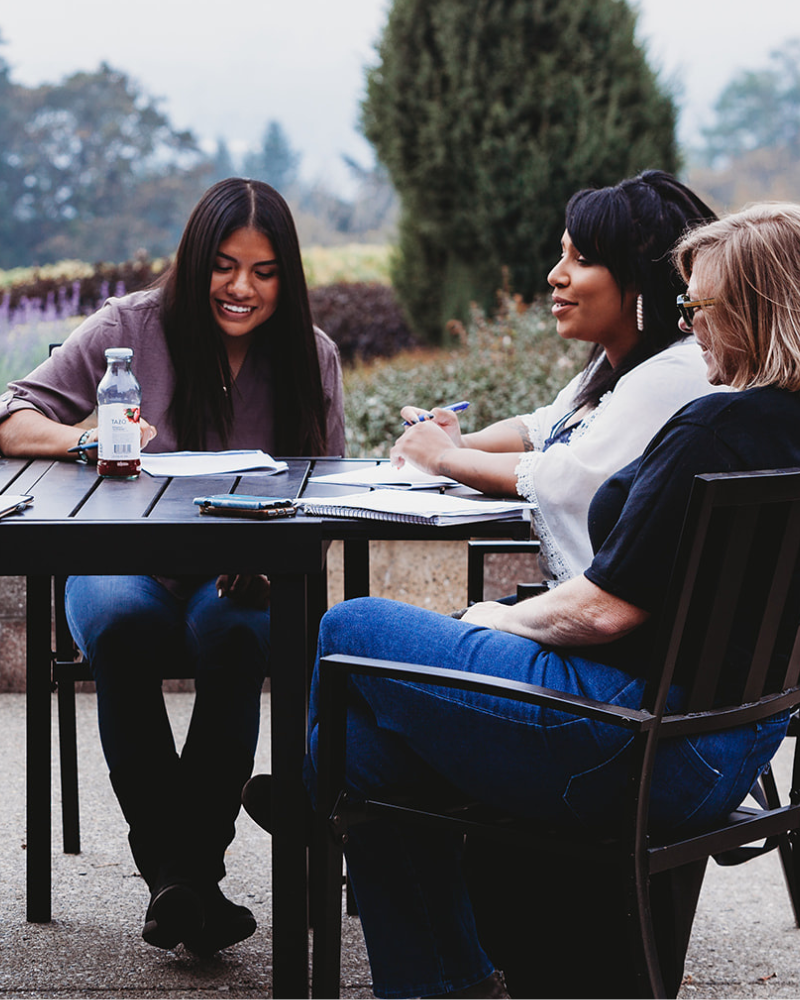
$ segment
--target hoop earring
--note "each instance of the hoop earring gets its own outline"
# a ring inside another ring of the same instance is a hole
[[[643,300],[642,294],[638,294],[636,302],[636,318],[637,330],[641,333],[644,329]]]

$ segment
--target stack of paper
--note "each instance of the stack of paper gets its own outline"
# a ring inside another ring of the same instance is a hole
[[[534,504],[524,501],[504,501],[478,500],[450,495],[391,489],[376,489],[368,492],[328,498],[311,498],[299,501],[305,512],[316,516],[360,518],[440,525],[455,524],[493,519],[521,519]]]

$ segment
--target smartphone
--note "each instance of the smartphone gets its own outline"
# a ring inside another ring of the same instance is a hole
[[[0,497],[0,518],[23,510],[32,503],[34,499],[33,495],[27,495],[2,494]]]
[[[219,516],[245,517],[264,519],[295,516],[298,509],[293,499],[267,496],[251,496],[235,494],[223,494],[194,498],[193,502],[199,506],[201,514],[209,514]]]

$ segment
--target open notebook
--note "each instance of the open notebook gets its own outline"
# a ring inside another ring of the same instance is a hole
[[[298,501],[305,513],[318,516],[360,518],[424,524],[443,525],[495,519],[521,519],[534,504],[523,501],[480,500],[443,494],[393,489],[377,489],[372,491],[327,498],[311,498]]]

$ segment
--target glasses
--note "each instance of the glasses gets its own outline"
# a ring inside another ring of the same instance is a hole
[[[692,329],[694,314],[698,309],[712,305],[716,302],[715,298],[708,298],[696,300],[690,300],[688,294],[684,293],[677,296],[677,307],[682,318],[687,328]]]

